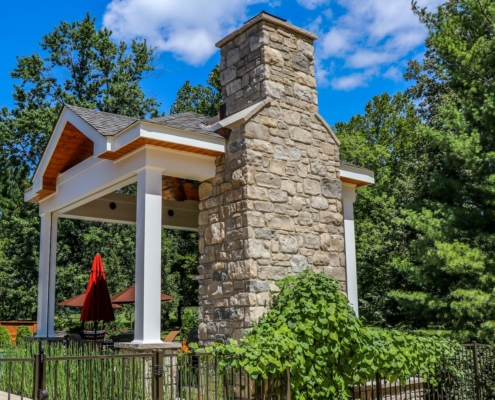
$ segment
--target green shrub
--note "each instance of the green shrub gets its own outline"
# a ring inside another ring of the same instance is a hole
[[[187,307],[182,310],[182,318],[181,335],[181,339],[186,338],[190,330],[197,329],[199,325],[198,308],[196,307]]]
[[[16,343],[17,345],[21,343],[22,342],[24,338],[33,336],[33,334],[30,328],[22,325],[17,328],[16,341]]]
[[[355,314],[346,297],[341,291],[337,281],[322,274],[306,271],[296,277],[289,277],[277,283],[281,292],[275,297],[271,310],[261,317],[256,326],[238,343],[232,340],[229,344],[214,346],[208,350],[219,355],[222,367],[242,367],[255,379],[265,379],[269,376],[276,377],[283,374],[288,367],[291,372],[291,388],[294,399],[342,399],[350,397],[349,386],[375,379],[377,371],[390,381],[403,380],[418,375],[426,378],[458,351],[458,347],[447,340],[435,337],[420,337],[396,331],[371,330],[364,328]]]
[[[0,326],[0,348],[4,349],[12,346],[12,340],[10,335],[6,327],[2,326]]]

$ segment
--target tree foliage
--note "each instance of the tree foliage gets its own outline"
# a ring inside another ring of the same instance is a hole
[[[370,324],[391,325],[407,322],[405,317],[395,301],[388,295],[391,291],[408,287],[400,268],[408,259],[408,243],[413,237],[411,230],[405,223],[403,213],[411,204],[425,196],[425,178],[430,172],[433,160],[427,150],[428,144],[421,128],[422,122],[414,105],[407,95],[400,93],[392,96],[386,93],[375,97],[366,105],[364,114],[352,117],[348,123],[336,123],[336,132],[341,141],[341,157],[343,161],[371,169],[375,172],[375,184],[358,190],[354,209],[355,215],[359,304],[361,316]]]
[[[184,85],[180,88],[177,94],[176,99],[171,108],[170,113],[173,114],[181,113],[189,111],[193,111],[205,116],[212,117],[218,114],[222,102],[221,95],[220,72],[218,64],[209,74],[206,86],[199,84],[196,86],[191,86],[190,81],[186,81]]]
[[[407,77],[417,82],[409,92],[420,102],[420,109],[427,125],[424,131],[438,162],[426,182],[428,195],[418,202],[416,210],[407,213],[407,222],[416,232],[417,237],[410,245],[411,262],[402,268],[414,286],[409,290],[398,290],[394,294],[404,309],[408,310],[424,323],[435,323],[457,332],[462,339],[481,338],[492,339],[495,331],[495,185],[495,94],[493,83],[495,72],[495,43],[494,38],[495,4],[489,1],[477,0],[451,0],[446,2],[433,14],[417,8],[416,12],[428,30],[427,51],[423,63],[411,62]]]
[[[88,14],[83,20],[71,23],[63,22],[42,38],[39,46],[43,53],[19,57],[11,75],[16,81],[13,94],[14,105],[12,109],[3,108],[0,117],[0,282],[0,319],[32,318],[36,317],[39,246],[39,219],[36,205],[23,203],[23,192],[29,185],[29,178],[38,163],[63,104],[70,104],[140,118],[157,115],[159,105],[155,98],[146,95],[141,86],[143,79],[152,77],[155,72],[155,51],[143,41],[134,40],[129,46],[122,42],[118,43],[113,40],[111,30],[96,28],[94,19]],[[61,301],[84,292],[94,255],[99,252],[103,257],[110,292],[115,293],[134,283],[135,247],[135,230],[134,226],[72,220],[59,220],[56,301]],[[189,289],[183,291],[173,277],[167,281],[170,263],[181,264],[184,260],[189,275],[196,252],[182,243],[192,240],[190,233],[164,231],[162,276],[167,283],[163,285],[177,300],[164,308],[164,316],[173,317],[182,298],[189,296]]]

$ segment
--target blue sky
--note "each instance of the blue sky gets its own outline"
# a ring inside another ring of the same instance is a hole
[[[159,50],[159,76],[143,82],[146,92],[157,97],[162,104],[161,109],[167,113],[178,89],[187,79],[194,84],[204,83],[209,72],[219,60],[219,54],[214,46],[215,42],[256,14],[264,10],[286,19],[293,24],[317,33],[319,38],[315,45],[320,112],[330,124],[348,120],[351,116],[362,112],[366,103],[375,95],[385,92],[394,93],[404,90],[408,84],[402,77],[408,59],[421,58],[426,32],[410,9],[410,0],[150,0],[82,0],[69,2],[60,0],[26,0],[2,2],[0,32],[2,55],[0,63],[0,106],[12,107],[11,93],[14,82],[8,74],[16,65],[16,56],[40,52],[39,40],[62,20],[73,21],[82,19],[88,11],[96,18],[98,26],[104,25],[113,30],[116,38],[129,42],[133,37],[144,37]],[[420,0],[419,4],[433,10],[442,0]]]

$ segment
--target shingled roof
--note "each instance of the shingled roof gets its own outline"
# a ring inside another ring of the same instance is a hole
[[[65,105],[90,125],[97,131],[104,136],[113,136],[124,130],[136,122],[141,121],[188,131],[218,137],[223,137],[213,131],[204,124],[208,118],[197,113],[191,112],[170,115],[146,120],[137,119],[121,115],[104,112],[70,105]]]
[[[104,136],[113,136],[120,132],[139,120],[134,118],[129,117],[116,114],[108,113],[80,107],[69,105],[65,105],[90,125],[97,131]]]
[[[218,137],[222,137],[222,136],[214,132],[205,124],[208,118],[195,112],[184,112],[186,113],[174,114],[160,117],[147,120],[145,121],[152,123],[171,127],[175,128],[199,133],[206,134]]]

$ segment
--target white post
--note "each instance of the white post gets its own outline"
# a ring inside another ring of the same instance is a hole
[[[343,208],[345,244],[346,270],[346,276],[347,296],[357,316],[359,317],[358,308],[357,268],[356,261],[355,236],[354,217],[353,205],[356,198],[355,191],[356,186],[352,184],[343,183],[342,194]]]
[[[53,315],[50,319],[50,301],[52,297],[54,302],[55,281],[51,279],[55,273],[55,268],[52,269],[50,265],[55,258],[56,254],[52,256],[52,251],[56,246],[56,240],[53,246],[52,241],[54,235],[56,239],[56,227],[54,234],[53,229],[53,221],[57,222],[57,216],[50,213],[41,214],[40,245],[39,280],[38,285],[38,298],[37,321],[37,337],[48,337],[51,333],[53,336]],[[51,292],[53,289],[53,295]],[[54,304],[53,309],[54,312]]]
[[[55,305],[56,283],[56,270],[57,248],[58,222],[58,213],[54,212],[56,213],[52,213],[51,220],[50,250],[50,265],[49,269],[48,296],[48,314],[47,323],[48,337],[54,337],[54,327]]]
[[[162,228],[161,224],[162,200],[162,170],[146,168],[139,172],[137,182],[136,237],[136,244],[135,315],[134,343],[143,344],[152,344],[161,343],[161,297],[161,240]]]

